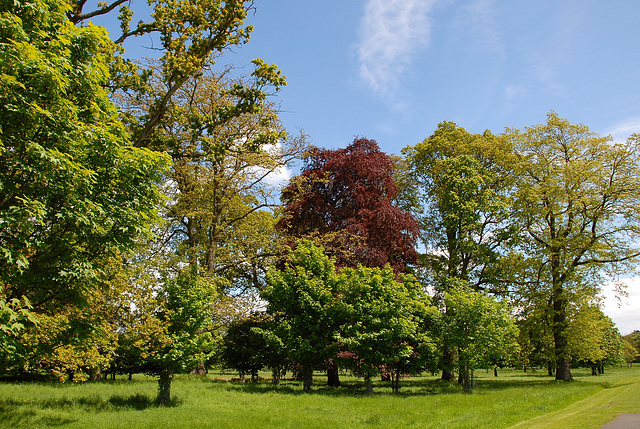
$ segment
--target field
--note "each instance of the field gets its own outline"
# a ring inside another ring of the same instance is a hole
[[[529,373],[502,371],[496,379],[492,373],[476,373],[477,388],[473,394],[464,394],[457,384],[442,383],[435,377],[404,378],[400,395],[392,395],[389,383],[377,382],[373,396],[365,396],[362,380],[342,376],[343,388],[328,388],[323,386],[325,379],[318,374],[312,394],[304,394],[300,383],[288,379],[275,388],[267,379],[255,384],[242,384],[230,380],[232,373],[212,373],[206,377],[190,376],[177,376],[172,385],[173,407],[159,408],[153,403],[158,388],[155,379],[141,375],[134,376],[133,381],[121,380],[82,384],[68,384],[25,382],[0,382],[0,426],[14,428],[208,428],[436,428],[507,428],[515,425],[519,428],[559,427],[598,428],[621,412],[640,412],[640,370],[614,369],[594,378],[587,370],[574,370],[575,382],[557,383],[544,372]]]

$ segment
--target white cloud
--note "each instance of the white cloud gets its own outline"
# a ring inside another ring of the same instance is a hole
[[[360,67],[360,77],[369,87],[379,94],[388,95],[397,88],[400,77],[404,70],[409,65],[416,50],[428,44],[430,35],[430,23],[428,14],[438,0],[368,0],[361,23],[359,41],[357,47],[357,54]]]
[[[605,131],[605,135],[611,135],[616,142],[622,142],[626,141],[629,136],[634,133],[640,133],[640,117],[636,117],[622,122],[616,125],[606,132]]]
[[[605,298],[603,312],[613,320],[622,335],[626,335],[634,330],[640,330],[640,276],[627,279],[621,280],[627,286],[626,291],[629,295],[616,298],[616,293],[611,284],[606,285],[603,292]]]

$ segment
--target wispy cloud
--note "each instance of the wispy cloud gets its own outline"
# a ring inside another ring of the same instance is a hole
[[[413,56],[418,49],[427,45],[430,37],[430,23],[428,14],[438,0],[368,0],[365,9],[365,13],[361,21],[359,40],[357,47],[357,54],[360,67],[360,78],[376,93],[389,96],[397,87],[402,73],[411,62]]]
[[[609,130],[604,135],[611,135],[616,142],[622,142],[626,141],[628,137],[635,133],[640,133],[640,117],[636,117],[622,122],[615,125]]]

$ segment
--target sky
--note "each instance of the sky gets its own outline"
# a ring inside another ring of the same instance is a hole
[[[418,143],[428,137],[441,121],[453,121],[471,132],[502,132],[507,128],[521,128],[543,123],[551,109],[572,123],[584,123],[593,131],[623,141],[633,132],[640,132],[640,27],[640,2],[633,0],[336,0],[311,1],[291,0],[255,0],[256,11],[247,20],[255,29],[248,44],[224,55],[218,63],[249,64],[251,59],[260,58],[279,66],[287,78],[288,84],[275,99],[281,105],[281,119],[291,133],[305,132],[313,145],[334,149],[347,146],[356,136],[374,139],[386,153],[399,154],[404,147]],[[606,310],[624,334],[640,328],[640,279],[631,279],[628,296],[619,309],[612,300],[607,300]]]

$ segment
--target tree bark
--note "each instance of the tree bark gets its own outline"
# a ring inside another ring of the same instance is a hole
[[[171,400],[170,393],[171,387],[172,375],[169,371],[165,370],[160,373],[159,384],[159,390],[157,400],[158,405],[163,406],[169,406]]]
[[[454,350],[445,345],[444,347],[442,359],[442,373],[441,380],[446,381],[454,381],[456,378],[455,373],[453,368],[454,366],[455,358],[454,354]]]
[[[556,362],[556,374],[555,379],[558,381],[569,381],[573,379],[570,367],[570,360],[566,327],[565,300],[561,298],[556,298],[554,301],[554,306],[553,329],[555,350]],[[562,293],[562,289],[557,293]]]
[[[372,395],[373,393],[373,385],[372,378],[370,374],[366,374],[365,377],[364,382],[365,380],[365,391],[367,395]]]
[[[333,387],[338,387],[342,385],[339,379],[339,368],[337,364],[333,360],[329,360],[327,367],[327,385]]]
[[[304,364],[302,369],[303,371],[303,391],[306,392],[310,392],[313,384],[313,368],[311,364]]]

